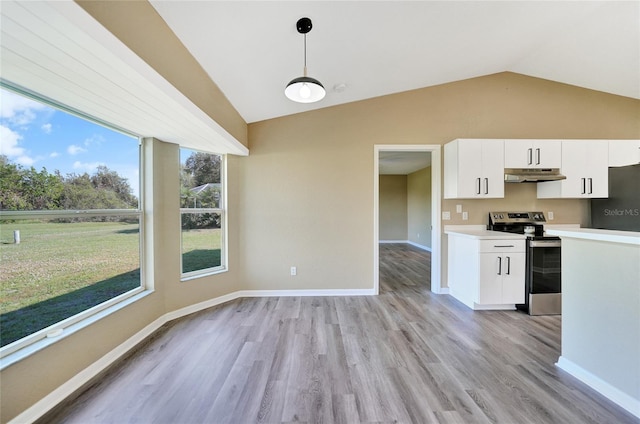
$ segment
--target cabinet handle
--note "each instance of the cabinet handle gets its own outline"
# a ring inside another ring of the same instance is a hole
[[[529,148],[528,151],[528,165],[532,165],[533,161],[532,154],[532,148]]]
[[[589,184],[589,189],[588,194],[592,194],[593,193],[592,186],[592,178],[588,178]]]
[[[477,193],[475,194],[481,194],[481,178],[477,178]]]
[[[510,275],[510,257],[508,256],[506,257],[507,261],[507,266],[506,275]]]
[[[501,275],[502,271],[502,257],[498,257],[498,271],[497,275]]]
[[[541,155],[540,148],[537,148],[536,151],[536,165],[540,165],[541,161]]]
[[[495,248],[512,248],[516,246],[513,245],[494,245]]]
[[[485,193],[483,194],[488,194],[488,178],[483,179],[485,180]]]
[[[586,178],[581,178],[582,189],[581,194],[586,194]]]

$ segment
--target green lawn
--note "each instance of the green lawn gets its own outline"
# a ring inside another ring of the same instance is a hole
[[[194,229],[182,231],[182,273],[219,266],[221,265],[221,229]]]
[[[120,294],[140,286],[139,267],[139,243],[138,224],[111,222],[56,223],[36,222],[0,223],[0,337],[2,346],[101,303]],[[20,230],[21,244],[13,244],[13,230]]]
[[[140,286],[139,239],[138,223],[104,222],[59,223],[36,221],[24,222],[15,223],[0,222],[0,346],[3,346]],[[191,271],[220,265],[221,229],[204,229],[183,231],[183,272]],[[13,244],[13,230],[20,230],[21,244]]]

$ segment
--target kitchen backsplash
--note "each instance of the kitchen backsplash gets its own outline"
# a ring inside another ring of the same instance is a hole
[[[505,184],[505,197],[498,199],[443,199],[441,207],[443,213],[442,225],[475,225],[479,224],[486,225],[488,221],[488,212],[493,211],[542,211],[545,215],[549,224],[579,224],[583,226],[588,226],[590,221],[590,214],[589,199],[537,199],[537,188],[535,183],[522,183],[520,184]],[[451,219],[445,221],[444,216],[447,211]],[[457,212],[457,205],[462,205],[462,212]],[[463,220],[464,212],[467,212],[468,220]],[[551,221],[549,212],[552,212],[553,218]]]

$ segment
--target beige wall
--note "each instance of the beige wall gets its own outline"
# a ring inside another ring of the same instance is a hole
[[[379,241],[403,241],[407,240],[408,217],[407,184],[407,175],[380,175],[379,180]]]
[[[408,240],[413,243],[429,248],[431,248],[431,240],[432,232],[431,228],[432,222],[432,198],[431,194],[432,190],[432,168],[428,167],[408,175],[407,186],[408,197],[407,202],[407,207],[408,211],[407,215],[408,221]]]
[[[456,138],[640,138],[640,101],[511,73],[501,73],[328,108],[248,125],[251,155],[242,159],[240,168],[242,207],[242,267],[246,274],[247,284],[254,288],[282,289],[373,288],[373,150],[375,144],[443,144]],[[555,212],[555,223],[575,223],[586,225],[589,221],[588,200],[537,200],[534,184],[506,185],[504,199],[488,200],[442,200],[442,209],[451,211],[452,219],[441,224],[486,224],[489,210],[537,209]],[[443,284],[446,288],[446,238],[443,234],[442,256]],[[470,215],[466,222],[455,211],[455,204],[461,204]],[[298,265],[299,276],[288,278],[288,267]]]

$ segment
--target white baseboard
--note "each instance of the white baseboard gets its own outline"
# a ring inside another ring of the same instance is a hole
[[[151,335],[166,323],[181,317],[224,303],[244,297],[293,297],[322,296],[356,296],[375,295],[374,289],[329,289],[327,290],[248,290],[235,292],[179,309],[165,314],[148,325],[85,369],[80,372],[9,422],[11,424],[31,423],[42,417],[54,407],[80,389],[93,378],[113,364],[128,352]]]
[[[431,248],[411,241],[408,241],[407,243],[413,246],[423,250],[431,252],[432,250]]]
[[[379,244],[409,244],[420,249],[431,252],[432,250],[431,248],[411,241],[409,240],[379,240]]]
[[[167,322],[164,315],[151,323],[88,367],[83,370],[49,394],[9,422],[17,424],[31,423],[40,418],[58,404],[70,396],[97,375],[124,355],[147,337],[151,335]]]
[[[640,399],[634,398],[608,383],[566,358],[561,356],[555,365],[595,390],[610,400],[640,419]]]

